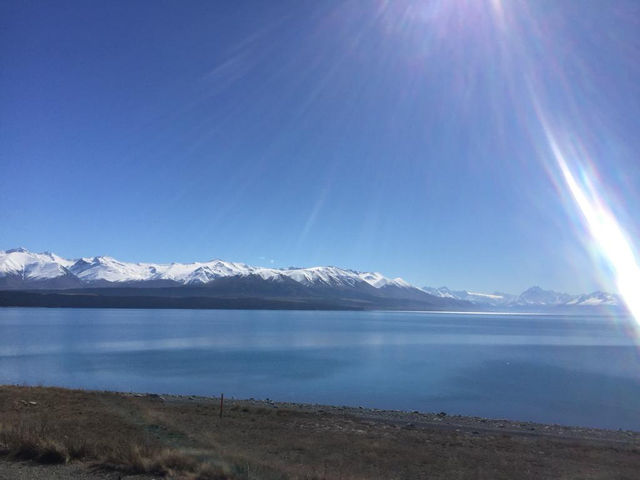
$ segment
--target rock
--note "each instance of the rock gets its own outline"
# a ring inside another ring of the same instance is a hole
[[[439,417],[446,417],[447,415],[447,413],[443,411],[440,412],[436,415]]]
[[[33,406],[37,405],[37,402],[33,401],[29,401],[28,403]]]

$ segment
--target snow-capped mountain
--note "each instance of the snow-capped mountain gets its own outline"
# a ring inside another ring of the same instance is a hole
[[[518,297],[516,303],[520,305],[553,305],[564,304],[573,299],[573,296],[563,293],[556,292],[551,290],[544,290],[538,286],[534,286],[521,293]]]
[[[620,303],[620,299],[615,295],[605,292],[597,291],[590,294],[586,294],[575,297],[566,303],[567,305],[588,306],[597,305],[614,306],[618,306]]]
[[[53,278],[67,274],[66,268],[73,264],[73,261],[68,261],[49,252],[41,253],[33,253],[21,248],[5,251],[0,251],[0,275],[19,274],[24,280],[31,279],[37,280]]]
[[[364,285],[379,289],[390,287],[411,290],[418,290],[400,278],[390,279],[377,272],[361,272],[333,267],[290,268],[282,269],[251,266],[246,264],[216,260],[205,262],[160,264],[123,262],[111,257],[101,256],[68,260],[51,253],[34,253],[22,248],[0,251],[0,286],[18,288],[39,286],[43,284],[48,287],[60,280],[69,287],[86,286],[126,285],[130,286],[150,282],[161,282],[165,285],[172,283],[178,285],[204,285],[221,278],[256,276],[264,280],[278,281],[286,278],[305,286],[346,287],[353,287]]]
[[[21,248],[5,251],[0,251],[0,288],[19,288],[24,285],[28,285],[34,288],[67,288],[77,286],[80,282],[68,269],[74,262],[62,258],[50,252],[40,253],[33,253]]]
[[[498,292],[490,294],[466,291],[466,290],[453,291],[446,287],[435,288],[431,287],[425,287],[421,289],[432,295],[440,297],[467,301],[478,306],[522,307],[531,306],[537,307],[584,306],[622,306],[619,297],[613,294],[599,291],[588,294],[574,295],[547,290],[534,286],[523,292],[519,295],[515,295]]]
[[[157,264],[124,262],[108,256],[88,257],[70,260],[51,253],[34,253],[24,249],[0,251],[0,306],[44,306],[144,308],[241,308],[330,309],[463,309],[471,305],[460,300],[435,297],[411,285],[400,278],[388,278],[377,272],[360,272],[331,266],[303,268],[269,268],[219,260],[205,262]]]

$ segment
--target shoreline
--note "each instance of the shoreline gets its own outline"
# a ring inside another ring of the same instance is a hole
[[[418,422],[426,426],[449,428],[454,427],[463,429],[477,427],[484,430],[526,435],[545,435],[561,438],[569,438],[622,441],[631,438],[640,442],[640,429],[596,427],[587,425],[544,422],[514,418],[485,417],[476,415],[468,415],[443,411],[439,412],[431,411],[391,409],[355,405],[284,401],[268,398],[240,398],[224,394],[224,406],[243,405],[250,405],[257,408],[292,409],[308,413],[328,413],[338,415],[349,415],[360,418],[401,424],[405,421],[409,423]],[[62,386],[39,383],[35,384],[0,384],[0,391],[5,388],[44,389],[55,389],[101,395],[116,395],[121,397],[158,399],[165,403],[194,402],[204,404],[215,404],[220,401],[220,396],[212,395],[205,395],[128,391]]]
[[[580,316],[584,315],[607,316],[631,316],[623,306],[594,305],[555,306],[540,305],[536,307],[520,305],[502,306],[479,305],[468,303],[453,305],[406,299],[382,298],[345,298],[321,296],[287,296],[205,295],[200,291],[182,291],[179,287],[175,296],[173,290],[164,292],[163,288],[145,289],[109,287],[105,288],[70,289],[0,289],[0,307],[17,308],[126,309],[175,310],[264,310],[287,311],[331,311],[429,313],[462,314],[479,315],[486,314],[509,315],[557,315]]]
[[[0,410],[3,414],[0,436],[0,478],[13,478],[9,471],[19,465],[25,470],[55,468],[62,472],[61,479],[107,478],[113,471],[134,475],[150,474],[170,478],[226,478],[230,479],[321,478],[365,479],[374,478],[581,478],[598,473],[598,478],[633,478],[640,466],[640,432],[554,425],[499,419],[367,408],[225,398],[221,414],[219,397],[62,389],[57,387],[23,387],[0,385]],[[31,443],[58,446],[59,460],[56,467],[37,465],[39,452],[29,459],[15,454],[17,446],[6,441],[24,434],[25,424],[39,435]],[[199,471],[206,468],[216,470],[218,477],[199,475]],[[90,476],[97,464],[105,476]],[[68,443],[70,439],[81,440],[83,449]]]
[[[414,427],[439,428],[446,430],[466,431],[481,430],[487,433],[494,433],[529,436],[545,436],[558,439],[578,439],[582,440],[622,442],[635,441],[640,443],[640,431],[624,429],[608,429],[584,426],[556,424],[502,418],[502,419],[452,414],[444,412],[430,412],[380,409],[375,408],[273,401],[269,399],[229,399],[229,402],[235,402],[273,408],[297,408],[304,412],[325,413],[339,415],[349,415],[361,419],[405,426],[410,425]],[[160,395],[167,401],[172,401],[172,397],[182,399],[190,396],[178,395]],[[219,397],[194,397],[203,400],[207,399],[219,402]]]

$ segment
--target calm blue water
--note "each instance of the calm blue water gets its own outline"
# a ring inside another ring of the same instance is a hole
[[[382,312],[336,312],[0,308],[0,384],[37,384],[128,391],[231,396],[396,409],[431,411],[591,426],[640,430],[640,355],[630,336],[631,319],[588,316],[564,316]]]

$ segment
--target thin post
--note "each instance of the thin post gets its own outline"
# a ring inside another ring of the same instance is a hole
[[[222,392],[220,399],[220,410],[219,415],[220,419],[222,418],[223,414],[223,409],[224,395]]]

